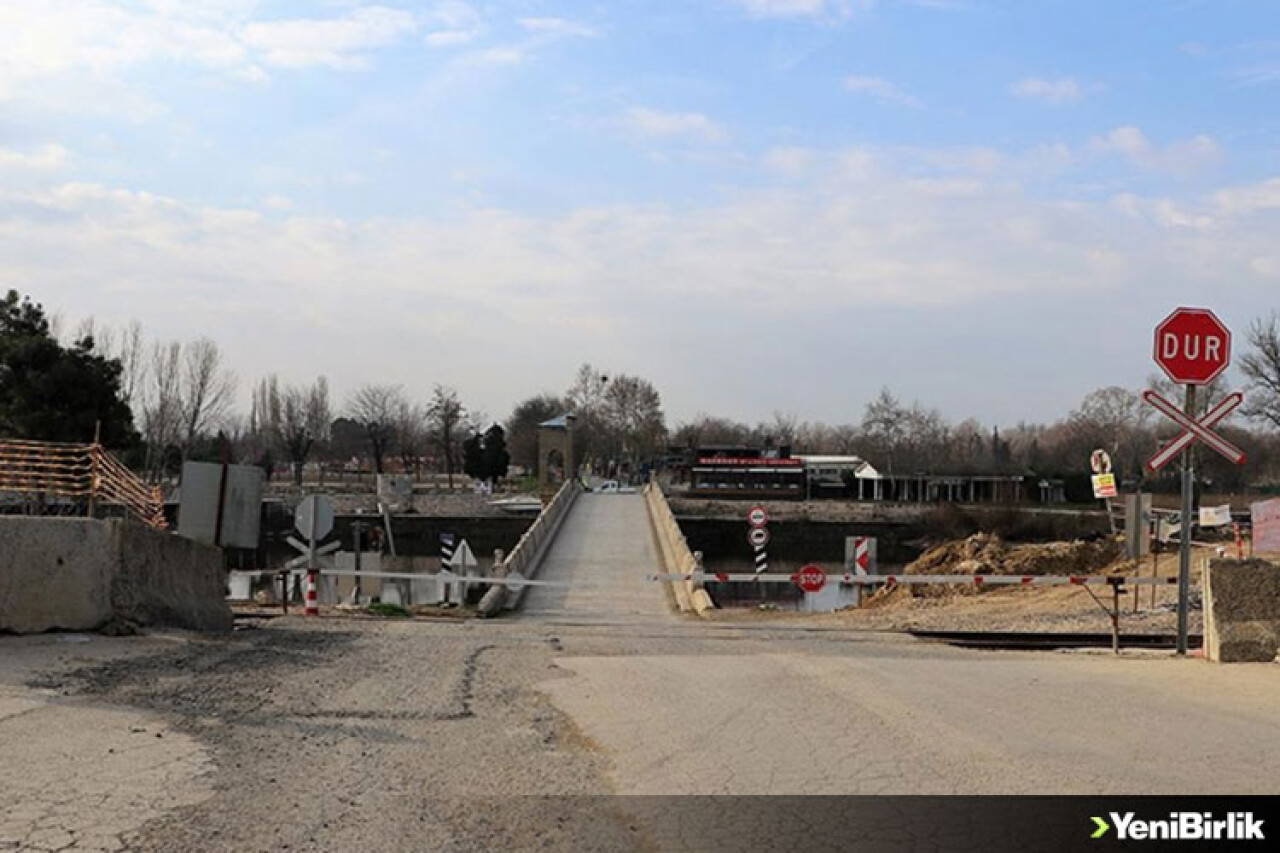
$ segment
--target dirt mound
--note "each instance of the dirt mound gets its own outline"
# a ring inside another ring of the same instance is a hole
[[[1041,544],[1009,545],[996,534],[978,533],[961,540],[941,544],[927,551],[904,569],[904,574],[941,575],[1065,575],[1108,574],[1123,566],[1123,544],[1116,538],[1087,541],[1056,542]],[[868,600],[867,605],[881,606],[914,598],[977,594],[984,590],[970,585],[937,584],[924,586],[901,586],[895,589],[883,588]]]
[[[1122,543],[1116,539],[1102,539],[1095,541],[1056,542],[1041,544],[1009,545],[996,535],[979,533],[962,540],[943,544],[929,550],[904,570],[909,574],[980,574],[1025,575],[1086,574],[1110,568],[1123,555]]]

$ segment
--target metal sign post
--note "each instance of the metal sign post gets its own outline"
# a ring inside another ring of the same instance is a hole
[[[1192,450],[1189,446],[1182,455],[1180,555],[1179,562],[1177,619],[1177,655],[1186,655],[1188,648],[1189,593],[1191,557],[1191,522],[1193,506],[1194,463]],[[1189,418],[1194,416],[1198,388],[1193,384],[1186,384],[1185,413]]]
[[[758,575],[766,571],[768,567],[766,547],[770,539],[770,535],[767,526],[769,518],[766,510],[763,506],[755,505],[748,511],[747,519],[749,524],[748,541],[754,552],[755,573]]]
[[[1200,419],[1196,420],[1197,386],[1207,384],[1222,373],[1230,363],[1231,333],[1212,312],[1205,309],[1179,308],[1158,325],[1155,331],[1154,360],[1174,382],[1185,386],[1185,402],[1182,411],[1153,391],[1145,391],[1142,398],[1184,429],[1182,434],[1148,461],[1147,468],[1152,474],[1167,464],[1180,452],[1182,457],[1182,481],[1177,623],[1177,654],[1186,655],[1188,646],[1188,609],[1190,580],[1194,469],[1193,443],[1200,441],[1236,464],[1244,463],[1244,453],[1213,431],[1212,427],[1225,418],[1244,399],[1238,394],[1233,394]]]
[[[1090,463],[1093,473],[1092,482],[1095,498],[1103,500],[1112,535],[1116,534],[1116,524],[1113,512],[1112,500],[1117,494],[1115,477],[1112,473],[1112,461],[1110,456],[1104,449],[1098,448],[1091,453]]]

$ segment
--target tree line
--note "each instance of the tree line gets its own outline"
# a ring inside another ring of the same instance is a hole
[[[324,469],[365,463],[381,474],[394,458],[398,470],[418,478],[427,472],[493,481],[507,475],[509,465],[536,470],[538,424],[571,411],[575,416],[575,464],[621,466],[636,471],[678,451],[710,445],[789,446],[793,453],[858,455],[887,475],[1004,473],[1055,476],[1082,472],[1093,448],[1108,450],[1122,479],[1142,479],[1144,459],[1176,430],[1142,403],[1139,390],[1108,386],[1089,393],[1069,415],[1051,424],[1022,423],[1002,429],[971,419],[952,424],[936,408],[905,402],[885,387],[864,408],[859,419],[835,426],[780,412],[754,426],[706,413],[668,429],[659,391],[646,379],[582,364],[563,392],[542,392],[519,401],[501,425],[463,401],[458,389],[437,383],[426,400],[414,400],[400,385],[368,383],[335,404],[324,376],[298,386],[269,374],[250,386],[248,413],[236,411],[239,383],[215,341],[147,340],[136,320],[119,330],[87,320],[68,333],[38,304],[12,290],[0,304],[0,436],[86,442],[96,436],[155,482],[174,475],[186,459],[246,461],[300,479],[308,463]],[[1202,478],[1225,491],[1238,490],[1252,481],[1280,482],[1280,315],[1279,311],[1250,325],[1239,365],[1248,399],[1243,418],[1219,428],[1246,451],[1251,463],[1242,470],[1207,452],[1199,455]],[[1198,396],[1201,412],[1218,402],[1230,389],[1219,379]],[[1148,385],[1171,397],[1178,391],[1163,377],[1151,376]]]

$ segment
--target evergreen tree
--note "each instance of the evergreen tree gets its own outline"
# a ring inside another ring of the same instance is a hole
[[[483,437],[483,469],[486,477],[491,483],[507,476],[510,464],[510,455],[507,449],[504,430],[499,424],[494,424],[485,433]]]
[[[126,449],[137,442],[132,414],[121,392],[122,366],[118,360],[106,358],[96,352],[94,338],[88,334],[65,348],[53,337],[43,307],[11,290],[0,304],[0,436],[62,442],[89,442],[97,431],[104,446]]]

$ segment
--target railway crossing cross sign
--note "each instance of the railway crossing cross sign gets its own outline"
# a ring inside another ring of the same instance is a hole
[[[1148,460],[1147,467],[1151,473],[1157,472],[1198,440],[1236,464],[1243,464],[1245,457],[1244,453],[1212,429],[1243,403],[1243,394],[1235,391],[1198,420],[1189,416],[1172,403],[1153,391],[1149,390],[1143,393],[1143,399],[1183,428],[1182,433]]]
[[[1155,328],[1153,359],[1174,382],[1185,386],[1185,405],[1181,409],[1151,389],[1143,393],[1143,399],[1181,427],[1183,431],[1175,440],[1155,454],[1146,464],[1149,472],[1155,472],[1180,455],[1182,459],[1182,482],[1177,623],[1177,654],[1187,654],[1194,472],[1191,445],[1198,440],[1238,465],[1244,462],[1245,454],[1212,429],[1239,405],[1243,398],[1237,391],[1200,418],[1196,418],[1198,386],[1207,384],[1222,374],[1230,363],[1231,333],[1213,313],[1207,309],[1182,307],[1175,310]]]

